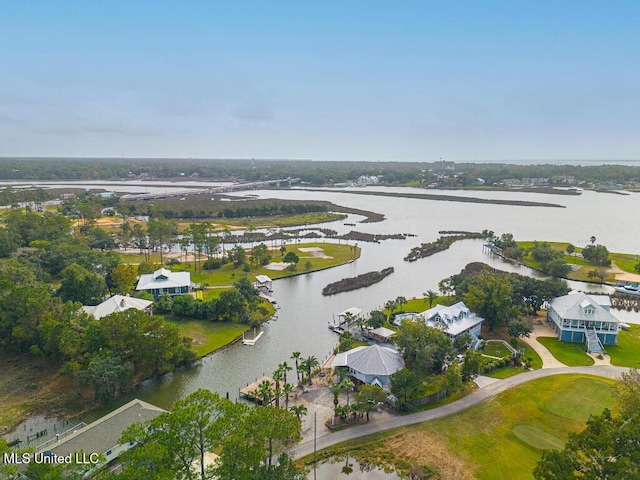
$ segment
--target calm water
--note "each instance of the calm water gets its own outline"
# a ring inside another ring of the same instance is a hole
[[[314,355],[321,361],[329,356],[338,338],[326,326],[335,313],[354,306],[369,311],[398,296],[415,297],[430,289],[437,290],[439,280],[459,272],[468,262],[481,261],[504,270],[537,275],[529,270],[509,264],[483,253],[481,240],[471,240],[455,243],[449,250],[412,263],[403,261],[403,257],[417,244],[436,240],[439,230],[492,230],[499,234],[510,231],[518,239],[568,241],[577,246],[586,246],[592,234],[611,251],[640,253],[640,224],[636,219],[640,206],[640,194],[625,196],[587,192],[578,197],[510,192],[443,192],[452,195],[539,201],[565,205],[567,208],[516,207],[353,195],[340,191],[330,193],[289,190],[285,191],[250,191],[267,198],[322,199],[342,205],[384,213],[387,218],[385,222],[345,226],[342,221],[323,225],[345,233],[352,229],[373,233],[411,233],[419,236],[403,240],[390,240],[379,244],[361,243],[362,257],[353,263],[323,271],[275,281],[273,294],[280,306],[277,320],[263,326],[265,333],[254,347],[235,345],[205,358],[201,367],[176,372],[159,380],[149,381],[131,396],[121,399],[122,404],[135,396],[167,409],[176,400],[200,388],[207,388],[233,399],[237,398],[239,389],[264,374],[270,374],[283,360],[291,363],[290,356],[293,351],[300,351],[304,357]],[[367,288],[328,297],[321,296],[321,289],[331,281],[393,266],[396,272],[379,283]],[[623,314],[620,319],[627,321],[636,319],[638,314]],[[417,192],[413,189],[393,188],[385,190]],[[346,222],[357,222],[361,217],[352,215]],[[87,420],[92,420],[105,411],[88,415]]]
[[[308,480],[400,480],[401,478],[397,473],[387,472],[381,469],[369,467],[360,464],[352,458],[347,457],[345,460],[328,462],[319,465],[316,469],[311,471],[308,475]]]

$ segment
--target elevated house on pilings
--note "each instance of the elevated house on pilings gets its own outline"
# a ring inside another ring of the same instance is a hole
[[[549,304],[547,311],[547,321],[553,326],[559,340],[566,342],[583,342],[587,344],[587,351],[594,353],[604,353],[604,345],[617,345],[617,338],[621,322],[610,313],[610,298],[606,295],[588,295],[582,292],[572,292],[567,295],[553,299]]]

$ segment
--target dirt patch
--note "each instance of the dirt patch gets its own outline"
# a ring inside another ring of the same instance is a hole
[[[384,441],[384,449],[395,453],[397,457],[414,465],[428,465],[439,473],[441,478],[447,480],[461,480],[472,479],[474,470],[461,459],[453,455],[443,439],[436,435],[421,429],[414,429],[410,431],[402,430],[396,434],[389,437]]]

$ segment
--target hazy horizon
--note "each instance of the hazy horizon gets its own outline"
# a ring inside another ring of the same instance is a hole
[[[1,2],[0,47],[4,74],[0,79],[0,157],[227,158],[307,158],[316,161],[369,161],[430,162],[441,158],[457,162],[496,163],[606,163],[639,157],[640,103],[637,21],[640,3],[627,0],[617,2],[579,1],[522,3],[505,1],[448,3],[424,1],[325,2],[310,4],[295,2],[125,2]]]

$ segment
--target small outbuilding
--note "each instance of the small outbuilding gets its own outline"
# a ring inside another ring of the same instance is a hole
[[[390,343],[392,337],[397,333],[393,330],[389,329],[385,327],[380,327],[375,329],[363,332],[363,336],[364,336],[381,343]]]
[[[269,277],[265,275],[257,275],[254,283],[254,287],[260,291],[268,292],[272,292],[272,284],[273,280]]]

